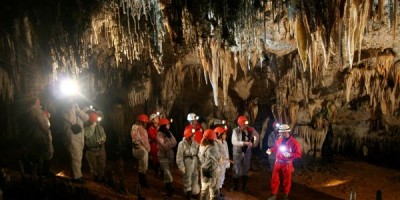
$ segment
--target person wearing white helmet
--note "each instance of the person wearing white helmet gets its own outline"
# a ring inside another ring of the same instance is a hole
[[[152,113],[149,118],[150,122],[150,124],[147,129],[148,134],[149,136],[149,140],[151,148],[151,152],[150,150],[151,155],[152,163],[154,170],[155,174],[154,174],[156,178],[161,178],[163,175],[162,171],[160,167],[160,163],[158,157],[158,153],[157,142],[156,138],[159,127],[159,124],[160,116],[158,112],[156,113]]]
[[[283,178],[282,182],[284,193],[284,200],[289,200],[288,196],[290,191],[292,179],[292,173],[294,169],[293,166],[293,160],[302,157],[301,149],[300,145],[295,138],[291,136],[290,131],[290,126],[286,124],[283,124],[279,126],[278,132],[282,135],[276,142],[273,148],[268,149],[266,153],[269,155],[276,152],[276,160],[273,171],[271,181],[271,197],[268,198],[268,200],[276,200],[276,195],[277,195],[280,183],[280,175],[281,173]]]
[[[187,120],[189,123],[190,124],[186,126],[184,130],[189,129],[195,129],[194,138],[197,143],[200,144],[203,137],[203,129],[200,123],[198,122],[199,116],[198,116],[194,113],[189,113],[187,116]]]

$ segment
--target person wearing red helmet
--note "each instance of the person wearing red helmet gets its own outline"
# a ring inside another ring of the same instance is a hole
[[[247,117],[243,116],[239,116],[237,120],[238,126],[233,130],[231,139],[233,147],[233,163],[234,161],[233,170],[233,183],[231,191],[237,190],[240,176],[242,176],[242,183],[243,181],[242,190],[248,193],[247,181],[248,183],[248,173],[250,168],[250,164],[252,152],[252,148],[258,147],[259,139],[259,135],[257,131],[253,128],[248,126],[249,121],[248,121]]]
[[[179,142],[178,147],[176,158],[176,162],[179,169],[183,174],[183,181],[184,189],[186,200],[190,200],[192,195],[194,196],[198,194],[200,191],[198,176],[198,158],[199,144],[194,141],[194,137],[195,129],[186,129],[184,132],[184,136],[183,140]]]
[[[132,126],[131,132],[132,144],[133,150],[132,148],[133,157],[137,159],[139,163],[138,171],[139,173],[139,184],[144,187],[148,187],[147,181],[146,178],[146,174],[148,167],[148,152],[150,152],[150,145],[148,139],[148,134],[145,128],[149,120],[147,116],[148,115],[142,114],[137,117],[136,123]]]
[[[150,124],[147,130],[148,132],[150,145],[151,147],[151,157],[155,175],[156,178],[161,178],[162,170],[160,170],[160,165],[157,154],[158,154],[157,144],[156,137],[158,131],[159,125],[159,121],[160,119],[159,114],[155,113],[154,113],[149,116]]]
[[[198,121],[198,117],[199,118],[195,113],[189,113],[187,116],[187,120],[189,123],[190,124],[186,126],[184,130],[189,129],[195,129],[195,131],[194,138],[197,143],[200,144],[203,137],[203,129],[201,125]]]
[[[214,130],[217,135],[217,139],[216,141],[219,147],[220,152],[221,156],[220,163],[219,161],[220,174],[218,178],[217,184],[217,188],[219,189],[220,198],[224,198],[223,197],[221,190],[223,184],[225,179],[225,175],[226,169],[228,169],[230,166],[229,151],[226,139],[227,128],[220,126],[219,126],[214,129]]]
[[[217,183],[219,172],[219,166],[218,164],[221,157],[218,146],[215,143],[216,136],[215,132],[211,129],[207,129],[204,133],[202,141],[199,150],[199,154],[198,154],[201,165],[201,191],[200,198],[201,200],[210,199],[219,199],[219,191],[217,187]]]
[[[106,135],[104,130],[102,126],[98,122],[98,114],[94,111],[89,113],[89,121],[85,126],[84,131],[86,151],[85,156],[89,165],[91,173],[93,176],[95,181],[104,181],[104,175],[106,164],[106,154],[105,147]]]
[[[172,195],[172,183],[173,179],[171,171],[173,166],[174,157],[174,153],[173,148],[176,146],[177,142],[173,134],[171,133],[170,128],[170,123],[168,119],[164,118],[160,120],[159,124],[160,126],[157,135],[156,140],[157,138],[158,157],[160,162],[161,167],[164,172],[164,182],[167,196],[171,197]]]
[[[267,200],[276,200],[276,195],[277,195],[280,183],[280,175],[282,175],[282,183],[284,191],[284,200],[289,200],[288,196],[290,191],[292,178],[292,173],[294,169],[293,166],[293,160],[300,158],[302,154],[300,145],[295,138],[291,136],[290,131],[290,126],[286,124],[280,125],[278,131],[283,135],[276,142],[273,148],[268,149],[266,153],[270,155],[271,154],[276,152],[276,160],[273,171],[271,181],[271,192],[272,196]]]
[[[280,125],[276,120],[272,125],[273,127],[273,131],[269,134],[268,139],[268,148],[273,148],[277,140],[280,136],[278,129]],[[272,173],[276,159],[276,153],[271,153],[273,154],[268,155],[268,158],[270,166],[270,170]]]

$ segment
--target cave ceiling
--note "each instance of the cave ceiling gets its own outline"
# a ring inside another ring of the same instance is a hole
[[[339,112],[337,116],[350,114],[355,116],[354,107],[369,113],[367,118],[372,119],[377,112],[385,118],[385,124],[396,125],[399,105],[400,68],[399,59],[399,2],[395,0],[315,0],[311,1],[299,0],[147,0],[38,0],[34,1],[6,0],[0,9],[2,16],[0,38],[0,94],[3,102],[11,102],[22,93],[38,94],[50,85],[66,77],[81,79],[85,82],[84,90],[86,95],[93,97],[112,91],[115,96],[124,95],[130,107],[144,104],[152,97],[156,97],[156,104],[169,113],[178,99],[183,100],[182,91],[208,86],[207,102],[224,110],[231,110],[238,101],[278,106],[289,110],[287,120],[297,121],[293,114],[305,107],[312,117],[323,105],[335,109],[346,108],[347,112]]]

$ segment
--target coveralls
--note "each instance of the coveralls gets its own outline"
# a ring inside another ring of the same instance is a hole
[[[219,172],[219,166],[218,164],[221,157],[218,146],[215,142],[214,144],[210,144],[206,146],[200,146],[199,151],[199,157],[201,165],[201,194],[200,199],[203,200],[210,199],[215,200],[219,198],[219,189],[217,188],[217,184]]]
[[[164,171],[164,183],[170,183],[174,180],[173,179],[171,172],[173,164],[174,158],[174,153],[173,149],[177,144],[177,142],[175,138],[171,132],[170,132],[166,134],[171,134],[168,136],[164,133],[159,131],[157,134],[158,154],[158,156],[162,170]]]
[[[84,144],[84,131],[83,126],[84,122],[88,121],[89,115],[79,108],[77,104],[73,104],[67,112],[65,113],[66,127],[67,146],[71,155],[71,159],[72,175],[73,179],[78,179],[82,178],[82,174],[81,169],[83,152]],[[71,125],[74,124],[78,124],[82,129],[82,131],[76,134],[72,132]]]
[[[183,176],[184,192],[189,192],[190,190],[193,195],[197,195],[200,191],[198,176],[198,168],[199,162],[198,158],[199,146],[196,141],[190,142],[186,140],[188,139],[183,138],[183,140],[178,144],[178,148],[176,158],[177,165],[180,171],[184,174]]]
[[[36,174],[37,170],[41,170],[44,176],[49,172],[50,163],[49,163],[53,156],[54,150],[53,146],[49,120],[46,116],[44,112],[39,105],[41,103],[38,103],[29,108],[28,112],[29,112],[30,121],[26,123],[26,129],[31,130],[26,133],[28,135],[23,138],[26,148],[26,153],[30,160],[34,163],[34,168]]]
[[[147,132],[142,126],[135,124],[132,126],[131,135],[133,146],[132,153],[135,158],[139,161],[139,173],[145,174],[148,168],[148,152],[150,152],[150,145],[148,141],[148,136]]]
[[[102,126],[95,122],[89,126],[85,127],[85,144],[87,149],[86,152],[86,158],[88,162],[90,169],[91,172],[95,179],[96,181],[98,178],[102,179],[104,178],[104,174],[106,165],[106,154],[105,147],[106,135],[104,130]]]
[[[248,173],[250,168],[250,164],[252,152],[251,149],[258,146],[259,140],[259,134],[255,129],[251,127],[247,127],[244,131],[240,130],[240,127],[236,127],[233,131],[231,140],[233,147],[233,159],[234,163],[233,168],[233,173],[234,183],[239,177],[243,175],[243,182],[245,187],[247,183]],[[244,142],[253,142],[252,148],[244,145]]]
[[[158,130],[155,126],[151,125],[150,125],[148,129],[149,141],[151,149],[152,162],[154,165],[156,167],[160,165],[157,154],[158,152],[157,143],[156,138]]]
[[[268,149],[273,148],[276,142],[279,137],[279,133],[277,131],[273,131],[269,134],[268,139]],[[269,154],[268,156],[269,163],[270,165],[270,169],[272,173],[274,166],[276,159],[276,152]]]
[[[272,195],[277,195],[280,183],[280,174],[282,175],[283,179],[282,183],[285,195],[288,195],[290,191],[292,180],[292,173],[294,169],[293,166],[293,160],[302,156],[301,149],[300,145],[294,137],[290,136],[286,139],[281,137],[276,141],[275,146],[271,149],[271,153],[276,153],[276,161],[275,163],[271,181],[271,191]],[[284,151],[290,153],[290,157],[284,157]],[[281,146],[285,146],[285,149],[280,149]]]
[[[218,177],[217,188],[220,189],[221,189],[225,179],[225,175],[226,169],[228,169],[230,166],[229,153],[227,142],[224,140],[216,140],[216,144],[218,144],[221,157],[219,163],[220,173]]]

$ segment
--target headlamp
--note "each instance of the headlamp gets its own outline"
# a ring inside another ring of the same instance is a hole
[[[227,122],[224,120],[222,120],[222,124],[225,124]]]
[[[249,124],[249,121],[246,120],[244,124],[247,125]]]
[[[192,133],[196,133],[194,132],[197,130],[193,129],[191,131]]]
[[[102,117],[98,117],[97,120],[99,123],[102,119]]]
[[[280,151],[282,152],[286,152],[287,150],[286,146],[285,145],[281,145],[279,148]]]
[[[196,115],[195,120],[199,120],[199,116],[197,116]]]
[[[275,126],[277,128],[281,125],[278,123],[276,123]]]
[[[170,123],[174,122],[173,121],[172,117],[170,120]]]
[[[159,116],[160,114],[160,112],[156,112],[156,115]]]

